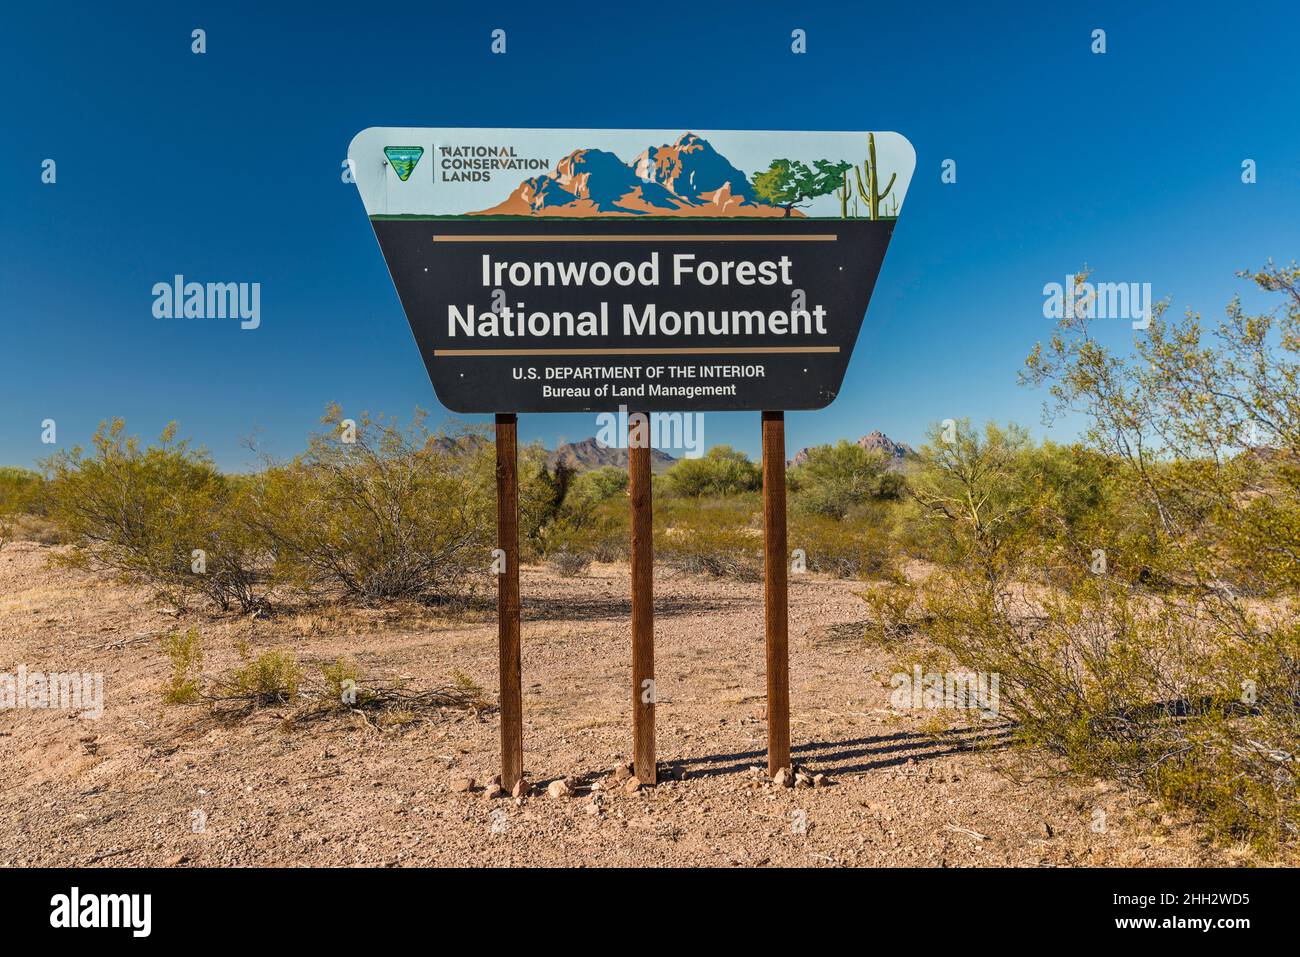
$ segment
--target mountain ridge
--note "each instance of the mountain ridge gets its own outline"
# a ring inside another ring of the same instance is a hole
[[[857,445],[869,451],[878,452],[885,456],[891,469],[900,471],[908,458],[915,457],[916,452],[910,445],[894,441],[884,433],[878,430],[874,430],[862,436],[856,441]],[[819,446],[801,448],[787,463],[788,467],[793,468],[803,464],[808,460],[810,452]]]
[[[673,143],[647,147],[627,164],[611,151],[590,148],[574,150],[559,161],[553,171],[524,179],[502,203],[469,215],[584,216],[690,216],[779,217],[787,215],[787,209],[758,200],[746,174],[732,164],[704,138],[687,131]]]
[[[628,450],[624,448],[614,448],[602,445],[593,437],[575,442],[563,443],[547,453],[546,459],[548,467],[553,468],[560,464],[581,471],[610,466],[626,469],[628,462]],[[663,472],[679,460],[675,457],[658,449],[651,448],[651,470],[655,473]]]

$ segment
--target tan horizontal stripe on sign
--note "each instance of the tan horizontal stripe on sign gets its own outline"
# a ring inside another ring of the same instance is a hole
[[[780,234],[550,234],[455,234],[433,235],[432,242],[471,243],[504,242],[639,242],[665,241],[699,242],[729,241],[744,242],[833,242],[837,240],[837,234]]]
[[[757,346],[753,347],[686,347],[665,349],[659,348],[566,349],[434,349],[434,355],[440,357],[491,357],[564,356],[655,355],[720,355],[837,353],[841,351],[839,346],[811,346],[769,347]]]

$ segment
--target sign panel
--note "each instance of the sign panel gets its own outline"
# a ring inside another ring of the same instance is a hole
[[[601,411],[625,405],[640,411],[816,409],[836,398],[914,168],[916,155],[907,140],[897,133],[369,128],[356,135],[348,151],[352,172],[436,392],[442,404],[457,412]]]

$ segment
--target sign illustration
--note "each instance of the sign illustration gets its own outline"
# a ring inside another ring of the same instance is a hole
[[[645,411],[811,409],[829,405],[839,389],[914,168],[916,155],[905,138],[895,133],[370,128],[356,135],[348,151],[357,185],[439,400],[457,412],[603,411],[625,405]]]

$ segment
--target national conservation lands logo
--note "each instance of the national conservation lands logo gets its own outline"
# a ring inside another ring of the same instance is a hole
[[[383,153],[401,182],[406,182],[414,170],[425,150],[420,146],[386,146]]]
[[[374,128],[356,135],[348,153],[359,191],[440,401],[457,412],[610,411],[625,403],[647,412],[821,408],[835,399],[916,164],[912,146],[898,133]],[[425,151],[435,165],[429,173],[410,174]],[[389,144],[405,142],[407,165],[400,168]],[[404,185],[394,190],[387,166]]]

